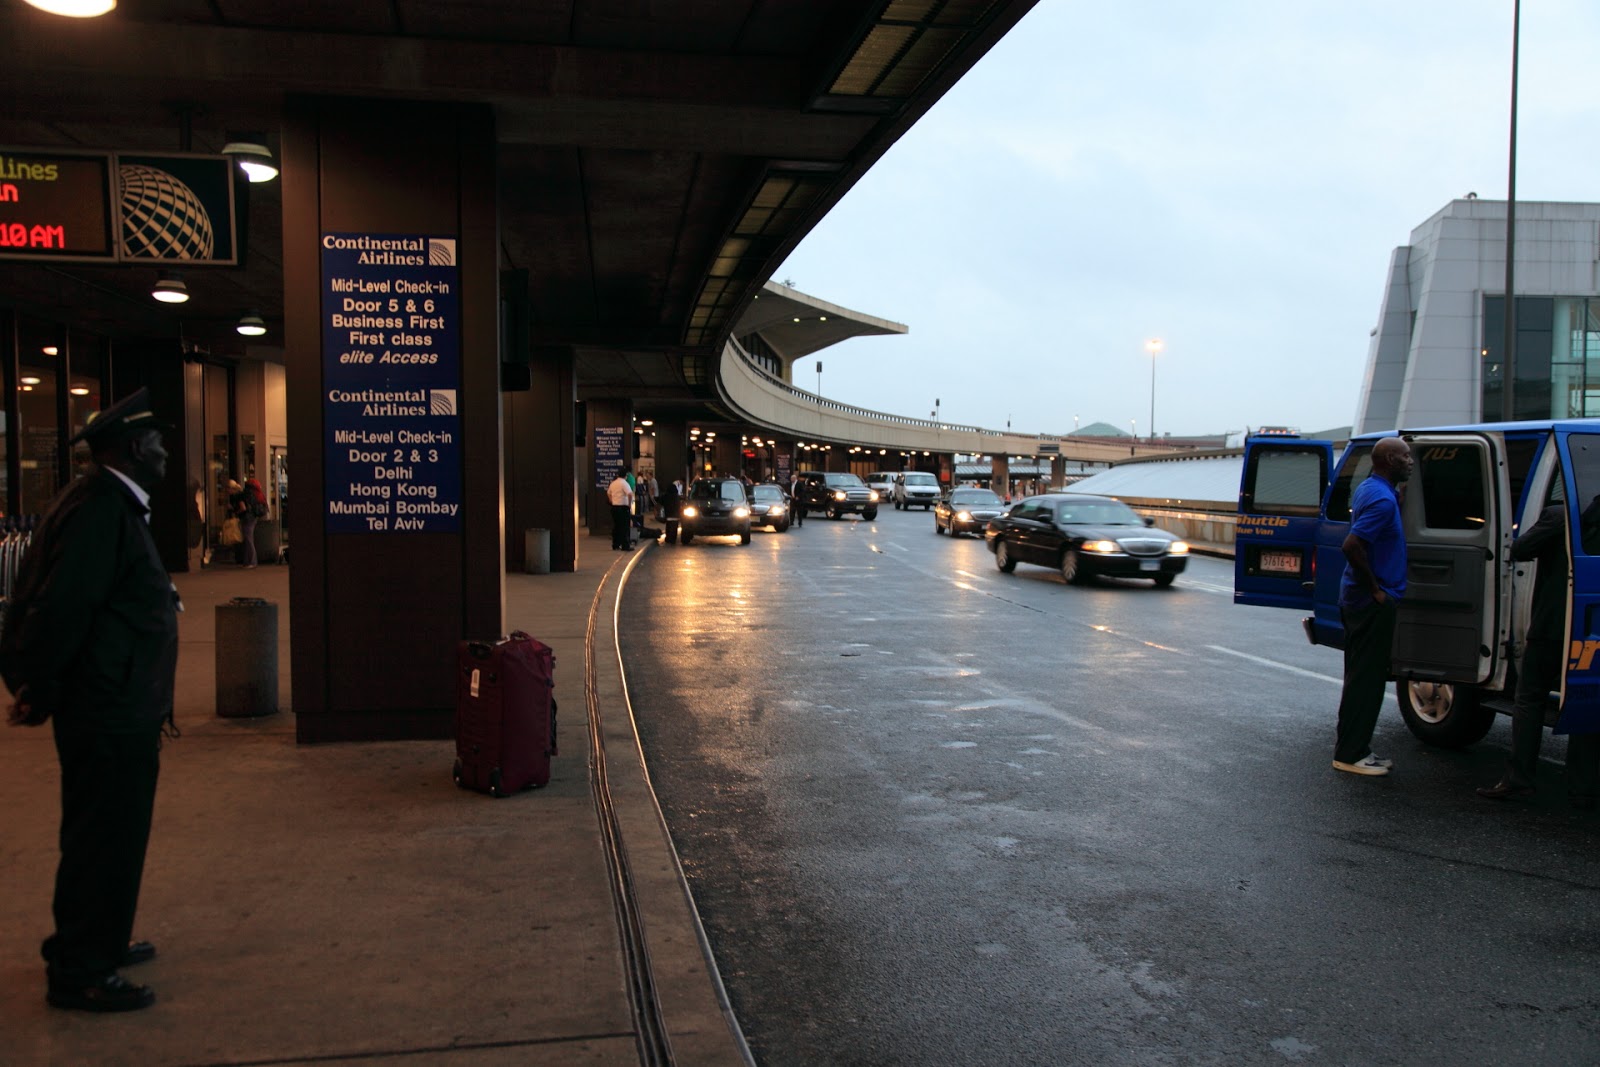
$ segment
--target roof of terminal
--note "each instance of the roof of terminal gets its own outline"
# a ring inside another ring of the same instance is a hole
[[[734,331],[739,336],[756,333],[779,355],[791,362],[852,337],[909,333],[906,325],[833,304],[784,284],[768,281],[741,314]]]
[[[1076,483],[1071,490],[1153,503],[1190,504],[1233,504],[1238,498],[1243,459],[1242,452],[1231,450],[1224,454],[1188,457],[1182,459],[1123,463]]]

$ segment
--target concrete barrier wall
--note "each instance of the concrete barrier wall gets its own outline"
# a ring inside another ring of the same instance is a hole
[[[1171,509],[1142,505],[1129,501],[1130,506],[1142,516],[1154,519],[1158,526],[1181,537],[1197,547],[1232,556],[1236,529],[1236,515],[1231,512]]]

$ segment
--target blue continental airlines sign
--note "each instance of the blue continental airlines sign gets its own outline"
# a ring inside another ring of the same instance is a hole
[[[459,271],[454,237],[326,233],[321,239],[326,525],[328,533],[416,532],[459,532],[462,491],[458,394],[460,379]]]

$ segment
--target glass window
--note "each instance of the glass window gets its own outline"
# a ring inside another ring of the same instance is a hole
[[[90,415],[110,405],[101,393],[106,361],[106,343],[104,339],[74,331],[67,351],[68,391],[68,436],[75,434],[85,426]],[[78,442],[71,450],[72,473],[75,478],[87,472],[91,458],[87,445]]]
[[[1482,529],[1486,521],[1486,509],[1484,479],[1484,449],[1475,442],[1426,444],[1421,446],[1416,457],[1416,477],[1423,492],[1424,526],[1433,529]]]
[[[1592,556],[1600,556],[1600,434],[1572,434],[1567,438],[1578,503],[1581,508],[1581,542],[1583,553]]]
[[[58,326],[21,316],[18,325],[18,397],[20,480],[19,491],[19,514],[39,514],[63,483],[61,464],[62,441],[59,381],[64,347],[63,332]]]
[[[1258,449],[1252,453],[1248,484],[1250,488],[1246,503],[1248,511],[1259,513],[1314,515],[1318,513],[1325,475],[1323,454],[1320,450],[1304,449],[1287,450],[1275,447],[1267,450]]]
[[[1372,443],[1362,443],[1350,447],[1330,490],[1326,510],[1326,518],[1332,521],[1349,522],[1351,517],[1350,500],[1354,489],[1371,474],[1371,452],[1373,447]]]

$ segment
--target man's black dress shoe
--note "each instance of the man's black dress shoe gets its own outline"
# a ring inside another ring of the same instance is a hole
[[[1517,785],[1506,779],[1503,779],[1493,785],[1484,787],[1479,787],[1476,791],[1479,796],[1495,800],[1524,799],[1534,795],[1535,790],[1532,786]]]
[[[125,967],[140,964],[155,958],[157,952],[153,943],[145,940],[137,940],[129,943],[120,962],[119,967]]]
[[[153,943],[143,940],[137,940],[129,943],[117,966],[121,968],[147,962],[156,956],[156,948]],[[41,945],[41,955],[47,963],[52,961],[52,952],[55,939],[53,935]]]
[[[50,986],[47,992],[47,1001],[52,1007],[95,1012],[118,1012],[138,1010],[151,1006],[155,1000],[155,992],[148,987],[129,982],[116,973],[111,973],[81,987]]]

